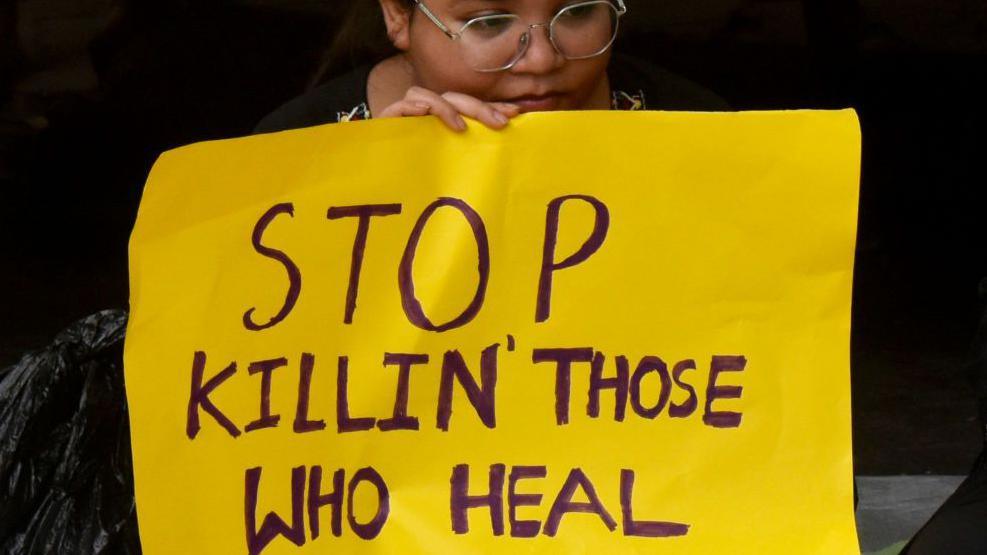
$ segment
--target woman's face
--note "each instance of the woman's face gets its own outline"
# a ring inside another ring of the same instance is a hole
[[[470,95],[485,101],[516,103],[524,111],[609,109],[609,86],[606,75],[610,52],[584,60],[568,60],[556,51],[549,39],[547,26],[530,29],[530,46],[511,69],[491,73],[479,72],[468,65],[459,41],[452,41],[420,9],[403,9],[404,27],[392,17],[388,18],[389,33],[396,46],[404,51],[413,71],[416,84],[439,93],[454,91]],[[560,9],[573,2],[569,0],[423,0],[428,9],[451,30],[458,31],[466,21],[479,16],[507,12],[518,15],[525,24],[547,24]],[[401,0],[383,0],[387,14],[386,3]]]

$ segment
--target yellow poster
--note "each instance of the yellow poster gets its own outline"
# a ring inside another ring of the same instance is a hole
[[[841,554],[858,552],[852,510],[849,363],[850,306],[860,151],[858,123],[852,110],[719,114],[653,113],[528,114],[498,133],[474,125],[464,134],[451,133],[431,117],[360,122],[194,145],[163,154],[149,178],[131,244],[132,310],[125,355],[141,542],[146,553],[261,554],[498,554]]]

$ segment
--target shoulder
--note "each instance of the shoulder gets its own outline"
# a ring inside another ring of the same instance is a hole
[[[729,104],[714,92],[686,78],[641,59],[615,53],[610,65],[609,74],[614,95],[625,95],[640,99],[645,109],[652,110],[693,111],[723,111],[730,110]],[[621,99],[615,97],[615,104]]]
[[[366,65],[355,69],[307,92],[291,100],[264,117],[255,128],[254,133],[267,133],[355,119],[365,119],[368,114],[366,92],[367,81],[372,66]]]

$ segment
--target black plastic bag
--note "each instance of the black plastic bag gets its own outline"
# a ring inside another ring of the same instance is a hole
[[[0,373],[0,553],[105,554],[140,554],[134,498],[129,425],[123,377],[122,350],[127,316],[125,311],[104,311],[83,319],[59,334],[50,346],[26,356]]]

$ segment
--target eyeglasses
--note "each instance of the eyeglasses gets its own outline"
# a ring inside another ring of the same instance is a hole
[[[507,13],[482,16],[468,20],[458,31],[453,31],[438,18],[421,0],[413,0],[418,8],[450,39],[460,44],[465,61],[474,70],[482,72],[496,72],[510,69],[524,56],[531,42],[531,30],[537,28],[547,28],[550,41],[557,52],[568,60],[587,59],[604,54],[612,45],[616,37],[620,18],[628,11],[623,0],[616,0],[616,6],[611,0],[590,0],[566,6],[559,10],[548,23],[530,24],[524,23],[518,15]]]

